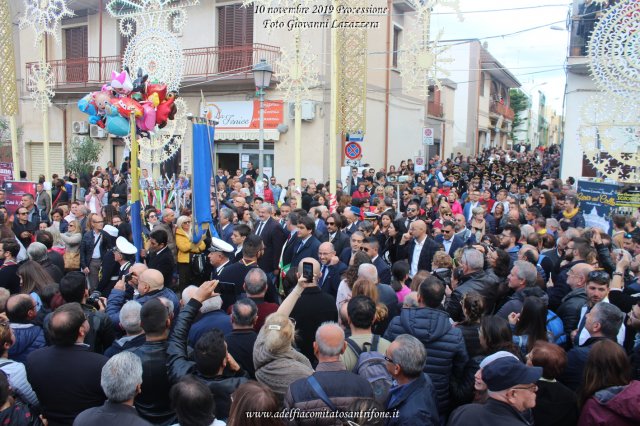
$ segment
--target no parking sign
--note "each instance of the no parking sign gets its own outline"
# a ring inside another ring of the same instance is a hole
[[[353,160],[361,157],[362,155],[362,148],[360,144],[356,142],[350,142],[345,145],[344,151],[345,155],[348,159]]]

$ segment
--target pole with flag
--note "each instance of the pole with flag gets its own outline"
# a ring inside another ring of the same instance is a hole
[[[208,228],[212,236],[217,238],[218,234],[214,226],[211,211],[211,186],[213,162],[213,153],[214,127],[210,121],[205,118],[200,118],[192,117],[193,153],[193,172],[192,193],[194,225],[194,241],[199,241]]]
[[[141,207],[140,200],[139,177],[138,152],[139,148],[136,131],[136,123],[134,111],[130,111],[130,118],[131,164],[131,204],[130,208],[133,243],[137,249],[136,258],[136,262],[140,262],[140,253],[143,248],[142,235]]]

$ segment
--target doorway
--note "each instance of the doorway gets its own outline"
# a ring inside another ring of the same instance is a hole
[[[235,175],[235,171],[239,168],[240,161],[239,154],[235,153],[218,153],[217,156],[218,163],[217,168],[220,169],[228,170],[232,177]]]

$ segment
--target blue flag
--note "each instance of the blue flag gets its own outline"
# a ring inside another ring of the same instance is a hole
[[[206,230],[202,226],[207,223],[212,236],[218,237],[218,234],[214,226],[212,218],[210,205],[211,201],[211,185],[213,164],[214,142],[214,127],[210,125],[197,123],[195,119],[192,126],[193,142],[193,167],[192,192],[194,227],[194,241],[199,241]]]

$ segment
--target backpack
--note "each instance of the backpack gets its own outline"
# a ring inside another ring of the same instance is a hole
[[[348,345],[358,357],[356,364],[352,372],[367,379],[372,387],[375,400],[385,406],[389,391],[392,385],[392,378],[386,367],[386,363],[384,355],[377,351],[380,336],[374,335],[371,343],[367,342],[363,344],[363,349],[361,350],[355,341],[349,338],[347,340]],[[370,350],[366,350],[368,345]]]

